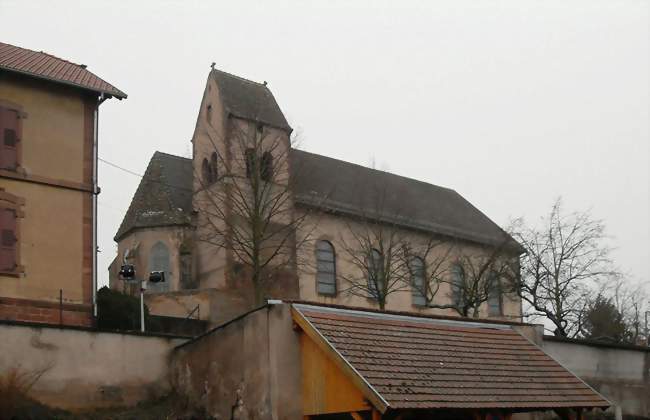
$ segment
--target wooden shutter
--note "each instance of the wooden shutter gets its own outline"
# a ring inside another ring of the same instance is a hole
[[[17,264],[16,258],[17,254],[16,213],[13,209],[2,208],[0,211],[0,271],[14,271]]]
[[[21,123],[19,112],[16,110],[0,106],[0,169],[16,170],[18,163],[18,144],[21,139],[21,133],[22,121]]]

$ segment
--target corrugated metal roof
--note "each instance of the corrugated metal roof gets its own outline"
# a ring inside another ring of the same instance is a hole
[[[552,408],[608,407],[611,403],[508,325],[442,320],[297,304],[293,306],[342,358],[346,360],[392,409],[421,408],[432,409],[495,408],[519,410],[532,410]]]
[[[82,88],[112,96],[122,99],[128,97],[125,93],[92,73],[83,65],[76,64],[43,52],[35,51],[0,42],[0,70],[10,71],[27,75],[38,78]]]

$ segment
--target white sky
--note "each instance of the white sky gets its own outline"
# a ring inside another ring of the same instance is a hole
[[[399,1],[246,2],[242,1],[177,2],[57,1],[0,0],[0,40],[89,65],[89,69],[129,94],[127,101],[109,100],[102,106],[100,116],[100,157],[142,174],[155,149],[190,157],[190,140],[210,63],[214,61],[218,68],[258,81],[266,80],[293,127],[302,132],[302,149],[366,165],[374,159],[379,168],[455,189],[502,226],[513,216],[524,216],[532,222],[548,210],[555,197],[563,195],[567,210],[592,209],[594,216],[604,219],[613,238],[616,262],[638,282],[650,280],[649,174],[649,1],[639,1]],[[100,285],[108,282],[106,269],[115,254],[114,235],[140,179],[102,164],[100,168]]]

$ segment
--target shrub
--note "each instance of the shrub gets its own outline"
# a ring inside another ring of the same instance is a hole
[[[97,323],[98,328],[104,330],[140,330],[140,301],[139,297],[130,296],[103,286],[97,293],[97,308],[98,312]],[[150,315],[147,307],[145,304],[145,326],[148,327],[153,321]]]

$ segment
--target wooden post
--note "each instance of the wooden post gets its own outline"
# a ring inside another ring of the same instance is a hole
[[[359,413],[357,412],[350,412],[351,417],[355,420],[363,420],[363,419]]]
[[[381,420],[381,416],[382,417],[380,412],[374,409],[372,411],[372,420]]]

